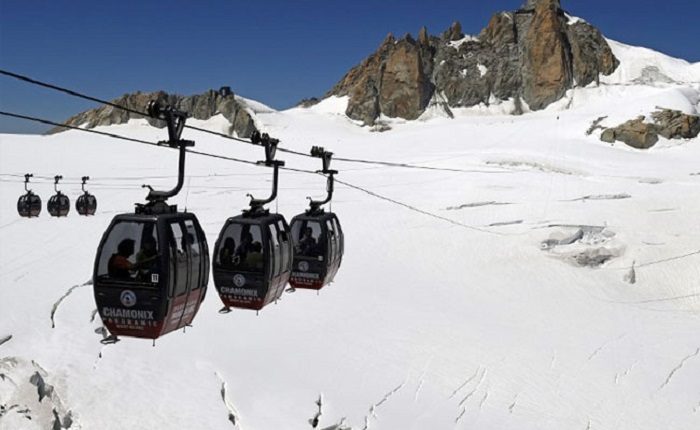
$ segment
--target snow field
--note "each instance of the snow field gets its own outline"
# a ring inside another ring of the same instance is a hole
[[[307,429],[321,406],[318,428],[387,429],[587,429],[696,429],[700,423],[700,239],[698,191],[700,186],[700,141],[662,141],[648,152],[605,143],[586,131],[595,119],[607,115],[606,125],[654,111],[656,105],[687,110],[698,104],[698,89],[691,84],[654,87],[610,84],[573,91],[569,101],[545,111],[516,117],[495,114],[392,124],[390,132],[372,133],[341,116],[346,100],[330,99],[312,108],[273,112],[252,102],[260,129],[282,140],[281,148],[306,152],[315,144],[335,152],[335,157],[390,161],[452,170],[421,170],[334,161],[338,179],[426,212],[420,213],[337,183],[332,208],[340,218],[346,237],[345,257],[334,284],[319,291],[291,292],[259,313],[238,310],[224,316],[212,282],[192,328],[165,336],[155,343],[127,338],[114,345],[101,345],[90,280],[97,243],[114,214],[130,211],[146,195],[142,182],[169,189],[175,182],[177,152],[72,131],[48,137],[0,135],[0,246],[0,342],[0,374],[0,405],[18,406],[0,417],[0,429],[45,428],[52,420],[49,405],[71,413],[72,429],[174,428]],[[172,202],[197,214],[212,248],[224,220],[247,206],[246,193],[267,197],[271,184],[270,170],[192,154],[188,156],[185,188]],[[98,215],[80,219],[73,210],[66,219],[50,219],[45,209],[38,219],[18,219],[14,202],[23,192],[21,175],[31,171],[37,176],[29,186],[46,202],[53,191],[53,174],[67,178],[58,186],[74,201],[80,193],[79,176],[91,175],[87,188],[98,197]],[[324,196],[324,177],[282,170],[278,200],[269,207],[291,217],[305,209],[307,196]],[[262,149],[185,129],[183,137],[198,142],[194,150],[254,161],[263,158]],[[137,121],[108,128],[108,132],[156,142],[167,134]],[[29,379],[38,370],[57,395],[40,403]],[[278,152],[291,168],[318,170],[319,161]],[[693,68],[658,57],[659,65],[680,75]],[[638,55],[634,49],[613,45],[625,66]],[[196,125],[219,131],[224,124],[216,118]]]

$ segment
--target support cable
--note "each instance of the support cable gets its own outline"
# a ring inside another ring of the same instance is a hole
[[[339,183],[385,201],[395,204],[415,212],[448,222],[455,225],[472,230],[500,236],[509,236],[510,234],[495,232],[470,226],[415,207],[381,195],[361,187],[343,181],[335,180]],[[55,122],[39,118],[0,111],[0,115],[4,115],[27,120],[39,122],[50,125],[60,126],[81,131],[105,136],[116,139],[166,148],[170,148],[155,143],[126,137],[111,133],[101,132],[93,130],[59,124]],[[194,154],[217,159],[247,164],[257,166],[266,166],[251,161],[193,150],[187,148],[187,152]],[[286,167],[281,167],[282,169],[294,172],[326,176],[319,172]]]
[[[30,77],[11,72],[4,70],[0,70],[0,74],[20,80],[31,84],[40,86],[68,94],[72,96],[95,102],[123,110],[130,113],[148,118],[151,116],[148,113],[139,111],[117,104],[62,87],[37,80]],[[494,171],[472,170],[423,166],[419,166],[410,164],[371,160],[344,158],[336,157],[335,160],[345,162],[378,165],[385,167],[393,167],[437,171],[441,171],[461,173],[507,174],[517,173],[522,170],[503,169],[503,171]],[[193,130],[246,144],[252,144],[251,142],[225,134],[189,125],[183,127]],[[278,148],[279,151],[299,156],[312,158],[310,154],[283,148]],[[39,121],[49,125],[62,126],[71,129],[79,129],[76,127],[51,122]]]
[[[524,233],[517,233],[511,234],[492,231],[468,225],[436,214],[379,194],[372,191],[341,180],[335,179],[336,182],[343,185],[387,202],[400,206],[404,208],[466,229],[499,236],[520,236]],[[47,120],[29,116],[0,111],[0,115],[3,115],[38,122],[50,125],[59,126],[89,133],[97,134],[116,139],[166,148],[156,143],[126,137],[111,133],[103,132],[60,124]],[[187,149],[187,152],[202,156],[263,167],[263,165],[251,161],[197,151]],[[645,263],[635,266],[641,268],[678,260],[700,255],[700,251],[698,251],[678,256]],[[294,172],[324,176],[321,172],[285,167],[281,169]],[[606,270],[628,270],[624,268],[610,268]],[[0,179],[0,182],[10,182],[12,181]],[[15,175],[7,174],[7,176],[15,176],[19,177],[22,175]],[[49,176],[44,179],[52,179]],[[42,178],[40,175],[36,178]]]

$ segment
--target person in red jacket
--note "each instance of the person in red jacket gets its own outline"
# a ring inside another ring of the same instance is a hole
[[[134,254],[134,245],[135,241],[131,239],[124,239],[119,244],[117,248],[117,252],[110,257],[108,264],[108,273],[111,278],[121,279],[126,280],[131,279],[131,274],[135,272],[136,268],[135,264],[129,261],[129,257]]]

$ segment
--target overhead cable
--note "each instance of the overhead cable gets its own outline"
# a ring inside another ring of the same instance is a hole
[[[0,74],[27,82],[31,84],[40,86],[68,94],[72,96],[110,106],[134,114],[145,117],[149,117],[148,113],[135,110],[127,107],[94,97],[86,95],[76,91],[56,85],[40,81],[27,76],[22,75],[4,70],[0,70]],[[335,160],[345,162],[378,165],[386,167],[393,167],[426,170],[462,173],[507,174],[520,172],[518,170],[506,169],[503,171],[494,171],[472,170],[424,166],[420,166],[411,164],[372,160],[345,158],[336,157]],[[184,128],[190,129],[212,135],[246,144],[252,144],[251,142],[222,133],[190,125],[185,125]],[[278,151],[300,156],[309,157],[313,157],[309,154],[284,148],[278,148]],[[63,126],[67,128],[75,129],[75,127],[53,123],[49,123],[54,125]]]
[[[415,207],[381,195],[361,187],[342,181],[336,180],[336,182],[365,193],[374,197],[403,207],[410,210],[438,219],[445,221],[458,226],[485,233],[504,236],[508,234],[491,231],[470,226]],[[24,115],[20,115],[2,111],[0,111],[0,115],[4,115],[39,122],[46,124],[66,127],[77,130],[106,136],[112,138],[166,148],[170,147],[159,145],[156,143],[126,137],[110,133],[101,132],[93,130],[59,124],[52,121],[47,120]],[[262,167],[266,165],[250,161],[188,149],[187,152],[198,155]],[[285,170],[302,173],[324,175],[320,172],[306,170],[286,167],[281,168]]]

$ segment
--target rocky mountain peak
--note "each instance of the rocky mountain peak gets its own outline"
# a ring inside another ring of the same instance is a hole
[[[464,107],[514,100],[516,108],[513,113],[521,113],[524,105],[534,110],[542,109],[563,97],[568,89],[597,82],[600,76],[611,74],[619,64],[604,38],[596,28],[580,20],[570,20],[562,8],[560,0],[527,0],[519,10],[495,13],[478,36],[464,36],[460,22],[456,21],[438,37],[430,36],[425,27],[420,30],[417,43],[411,36],[395,40],[391,34],[372,55],[355,67],[328,92],[326,96],[350,96],[346,113],[349,117],[371,125],[381,115],[410,119],[418,118],[427,107],[438,100],[447,108]]]
[[[424,25],[419,32],[418,41],[420,45],[429,45],[429,37],[427,31],[427,29]]]
[[[571,52],[569,39],[566,35],[567,25],[567,19],[560,14],[561,10],[559,0],[540,0],[536,2],[534,14],[524,34],[522,47],[525,53],[522,59],[524,68],[522,97],[533,110],[541,110],[554,101],[559,100],[572,85],[573,81],[572,71],[573,53]]]
[[[554,11],[561,10],[561,4],[560,0],[528,0],[521,6],[520,10],[525,11],[531,11],[535,10],[539,6],[546,7]]]
[[[228,133],[232,135],[235,134],[240,137],[248,138],[256,129],[252,115],[231,91],[229,87],[223,87],[219,90],[210,90],[202,94],[189,96],[183,96],[175,94],[169,94],[163,91],[149,92],[137,92],[124,95],[111,101],[111,103],[135,111],[144,112],[149,101],[156,100],[165,105],[169,105],[186,112],[193,118],[201,120],[206,120],[216,115],[222,114],[231,124]],[[64,124],[75,127],[81,126],[89,129],[95,127],[126,123],[131,119],[146,119],[151,125],[161,128],[167,126],[164,122],[151,118],[138,115],[125,110],[106,105],[83,112],[68,119]],[[49,134],[65,131],[64,127],[54,127]]]
[[[446,32],[442,34],[442,39],[450,41],[457,41],[463,37],[461,25],[458,21],[455,21]]]

